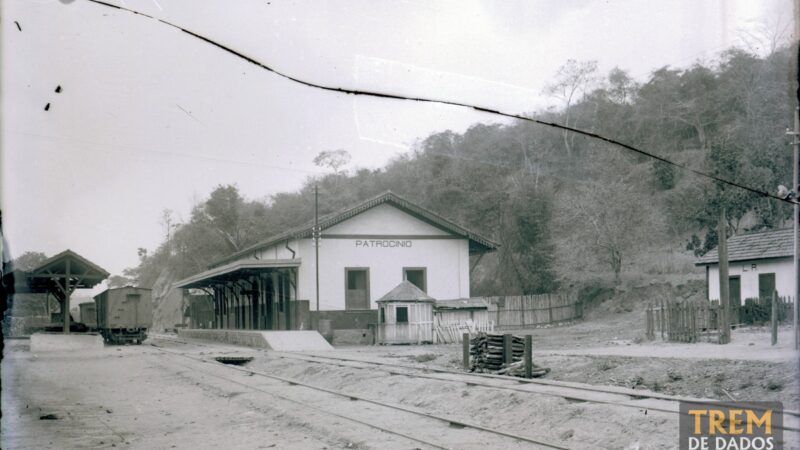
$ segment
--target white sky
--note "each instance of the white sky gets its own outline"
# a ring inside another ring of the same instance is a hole
[[[31,249],[52,255],[69,247],[115,274],[137,263],[136,247],[156,248],[165,235],[159,221],[163,208],[172,209],[182,218],[218,184],[236,183],[246,197],[255,198],[298,189],[306,177],[318,171],[311,161],[319,151],[343,148],[353,154],[353,166],[376,168],[430,133],[449,129],[460,132],[475,122],[497,122],[495,117],[459,108],[338,95],[294,84],[156,21],[81,0],[0,0],[2,7],[2,81],[1,164],[4,231],[14,256]],[[787,25],[793,16],[791,0],[686,0],[464,1],[292,1],[108,0],[159,17],[223,43],[285,73],[317,83],[469,102],[513,112],[531,111],[551,104],[540,91],[567,59],[598,60],[602,73],[617,65],[641,80],[663,64],[684,67],[740,42],[742,31]]]

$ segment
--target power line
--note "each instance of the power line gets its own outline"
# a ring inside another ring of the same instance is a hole
[[[87,0],[93,3],[125,11],[155,20],[190,35],[287,80],[309,87],[336,93],[369,97],[440,104],[467,108],[477,111],[533,123],[574,133],[596,139],[625,149],[717,182],[738,188],[765,197],[771,198],[791,204],[796,204],[798,200],[791,200],[704,172],[676,162],[624,143],[595,133],[523,115],[504,112],[496,109],[449,100],[436,99],[421,97],[410,97],[382,92],[329,86],[308,81],[281,72],[247,55],[202,35],[165,20],[128,8],[115,5],[99,0]]]

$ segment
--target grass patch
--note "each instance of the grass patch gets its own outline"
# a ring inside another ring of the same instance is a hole
[[[438,358],[438,355],[431,353],[427,353],[425,354],[417,355],[413,357],[414,361],[420,363],[432,361]]]

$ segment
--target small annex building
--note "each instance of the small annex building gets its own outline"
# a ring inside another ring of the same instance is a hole
[[[320,218],[319,275],[319,317],[332,320],[337,328],[366,328],[366,323],[377,323],[377,300],[406,279],[432,298],[469,298],[471,257],[497,250],[497,244],[393,193],[387,192],[356,205]],[[317,272],[313,220],[304,225],[284,232],[213,263],[208,270],[177,282],[175,287],[201,290],[210,295],[213,301],[213,328],[280,330],[313,328],[310,317],[317,310],[316,287]],[[325,312],[353,313],[346,317]],[[347,326],[348,320],[358,325]]]
[[[729,281],[731,302],[743,305],[746,299],[755,298],[770,298],[773,291],[777,291],[779,297],[794,297],[793,236],[793,229],[783,229],[774,231],[747,233],[728,238]],[[717,301],[720,297],[719,280],[719,262],[718,249],[715,248],[699,259],[695,265],[705,267],[708,299]]]
[[[408,344],[433,343],[433,309],[434,299],[408,280],[405,280],[378,300],[379,319],[377,340],[377,344]]]

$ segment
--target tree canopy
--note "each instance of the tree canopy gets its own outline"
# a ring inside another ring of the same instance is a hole
[[[350,156],[344,149],[320,153],[314,163],[331,169],[333,173],[310,178],[298,192],[276,194],[263,201],[244,199],[235,186],[218,186],[207,199],[195,206],[188,223],[177,224],[171,236],[154,252],[140,252],[140,265],[125,274],[143,285],[152,284],[165,268],[178,278],[204,270],[210,262],[312,218],[314,184],[319,185],[321,214],[331,212],[389,189],[456,222],[495,239],[503,246],[473,274],[473,294],[544,293],[596,274],[618,280],[628,272],[655,273],[692,269],[691,259],[716,245],[716,222],[720,205],[726,206],[731,233],[784,226],[791,215],[788,205],[728,187],[723,189],[711,181],[681,171],[676,168],[588,138],[528,123],[517,122],[508,124],[476,124],[463,133],[441,131],[417,142],[412,152],[399,156],[382,169],[342,171]],[[532,113],[539,118],[586,129],[724,178],[771,192],[791,178],[790,156],[784,131],[792,122],[792,49],[782,48],[764,58],[736,49],[722,53],[717,61],[685,68],[661,67],[640,83],[619,67],[602,77],[594,62],[568,61],[545,92],[563,101],[561,108]],[[668,252],[683,261],[683,267],[665,267],[662,261]]]

